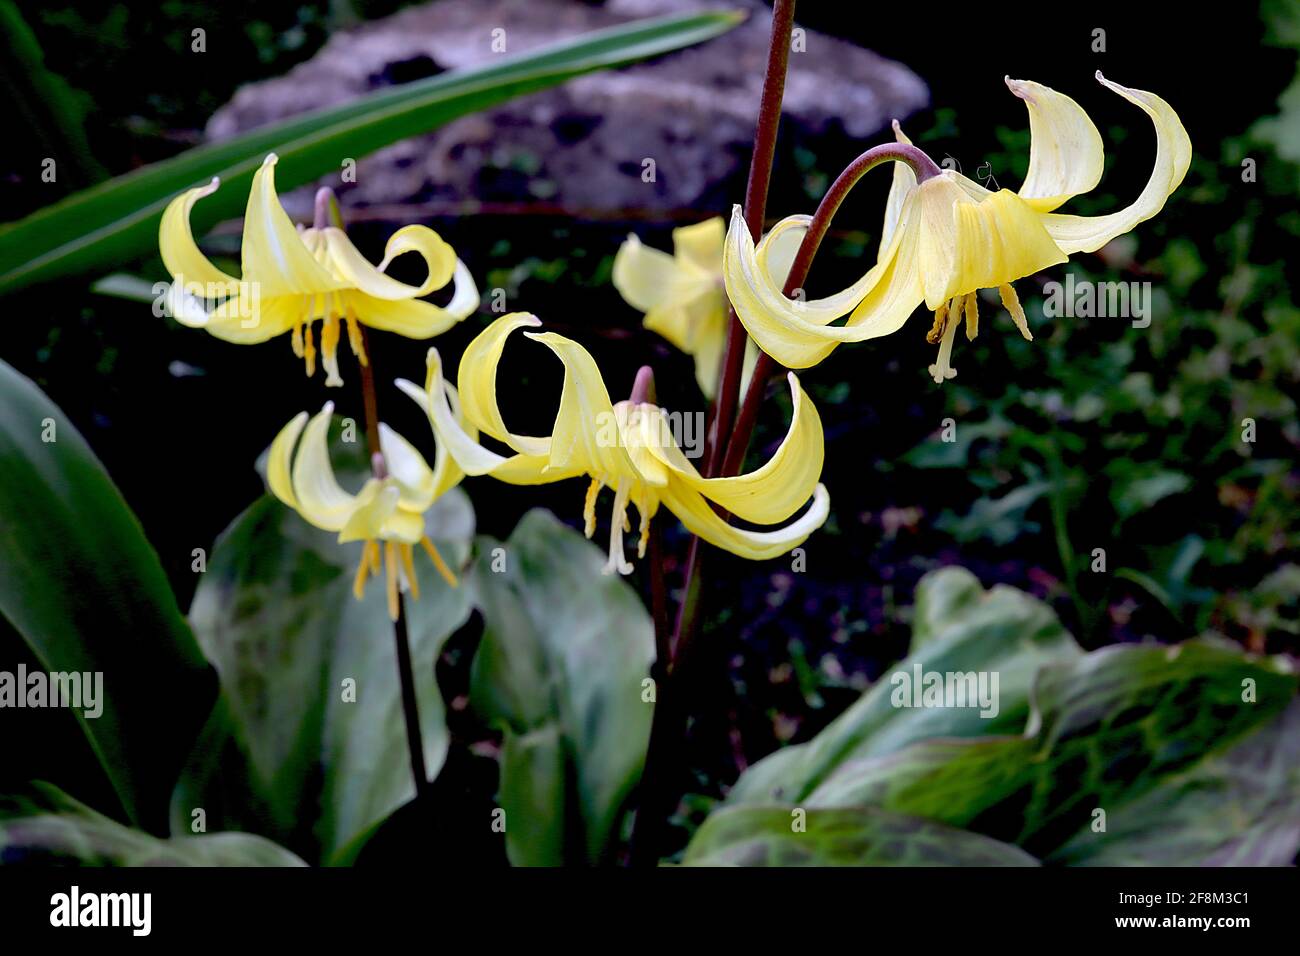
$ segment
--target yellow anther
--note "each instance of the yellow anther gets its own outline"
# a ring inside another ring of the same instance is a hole
[[[406,543],[400,543],[397,547],[406,579],[413,598],[419,600],[419,588],[413,563],[413,549],[411,545]]]
[[[939,342],[946,328],[948,311],[948,303],[944,302],[934,311],[934,320],[932,328],[927,334],[926,338],[928,343],[935,344]]]
[[[965,328],[968,341],[972,341],[978,336],[978,307],[977,302],[978,292],[971,292],[965,298]]]
[[[292,332],[291,342],[293,351],[296,357],[300,358],[304,358],[303,329],[301,321],[294,325]]]
[[[308,377],[314,376],[315,368],[316,351],[313,338],[311,326],[308,322],[304,327],[304,355],[306,363],[306,372]]]
[[[1032,341],[1033,337],[1028,327],[1026,316],[1016,293],[1012,286],[1007,283],[998,287],[1002,303],[1009,313],[1023,337],[1028,341]]]
[[[603,485],[602,481],[593,478],[587,491],[584,508],[585,536],[589,539],[593,536],[596,526],[595,507],[598,495]]]
[[[347,328],[349,344],[360,365],[365,366],[369,364],[365,349],[360,326],[350,312],[345,312],[345,317]]]
[[[358,600],[363,600],[365,584],[370,570],[369,543],[363,546],[363,549],[354,579],[353,586],[353,591],[354,597]]]
[[[439,572],[451,587],[458,587],[458,581],[457,577],[446,563],[431,540],[426,536],[421,539],[422,545]]]

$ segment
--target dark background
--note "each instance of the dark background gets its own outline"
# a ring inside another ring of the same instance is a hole
[[[1235,351],[1243,322],[1262,338],[1289,303],[1296,238],[1296,167],[1251,137],[1296,74],[1296,51],[1272,41],[1292,4],[1209,6],[1152,3],[908,4],[804,2],[799,24],[860,43],[910,66],[930,85],[932,108],[905,121],[908,134],[937,159],[952,154],[968,175],[988,161],[1003,186],[1016,188],[1027,162],[1024,109],[1003,86],[1003,75],[1037,80],[1076,97],[1104,134],[1108,168],[1099,190],[1063,211],[1098,212],[1131,202],[1149,176],[1155,139],[1145,115],[1093,81],[1093,73],[1161,95],[1176,107],[1194,143],[1194,168],[1163,214],[1137,229],[1135,266],[1175,299],[1158,338],[1116,322],[1051,327],[1028,280],[1020,288],[1038,338],[1029,346],[986,316],[978,342],[956,346],[957,386],[936,389],[924,369],[934,358],[919,318],[890,339],[843,349],[804,377],[825,421],[832,522],[809,543],[809,574],[710,555],[702,687],[691,756],[692,787],[706,803],[747,764],[785,742],[810,738],[906,648],[912,588],[925,571],[951,562],[1050,599],[1086,646],[1138,639],[1179,640],[1211,629],[1261,650],[1296,650],[1294,597],[1285,594],[1262,612],[1254,595],[1267,575],[1295,560],[1296,476],[1294,324],[1277,326],[1293,351],[1263,356]],[[252,464],[285,420],[323,400],[281,340],[256,348],[230,346],[70,281],[8,297],[0,357],[34,379],[67,413],[103,460],[161,556],[183,608],[194,591],[191,549],[205,547],[263,490]],[[167,2],[151,5],[57,0],[19,3],[53,70],[67,80],[97,167],[114,175],[194,145],[208,116],[245,82],[282,73],[313,53],[336,26],[399,9],[399,2],[353,2],[351,14],[328,2]],[[666,408],[700,408],[690,362],[647,332],[608,282],[611,259],[632,223],[515,215],[431,222],[457,249],[486,291],[523,260],[530,264],[515,301],[592,348],[616,394],[650,353]],[[1139,584],[1066,579],[1052,499],[1078,542],[1115,522],[1116,456],[1191,474],[1195,485],[1123,524],[1129,563],[1163,585],[1166,601]],[[845,206],[808,286],[816,296],[857,277],[873,244],[888,176],[866,181]],[[0,158],[0,209],[12,220],[59,197],[35,175],[50,137],[11,95],[11,134]],[[579,527],[583,487],[577,482],[523,491],[482,480],[469,482],[481,531],[505,538],[523,512],[540,503]],[[810,158],[779,150],[768,218],[810,211],[826,182],[866,144]],[[982,533],[961,519],[1029,479],[1019,468],[1044,446],[1060,453],[1051,494],[1008,516],[1011,538]],[[502,403],[516,429],[545,431],[561,375],[512,349],[501,374],[521,387]],[[491,800],[493,763],[470,755],[467,744],[491,734],[465,714],[452,714],[456,740],[440,785],[446,799]],[[0,783],[55,774],[80,735],[46,722],[5,757]],[[967,460],[945,468],[917,456],[947,416],[978,425],[993,411],[1006,415],[1013,434],[971,447]],[[1276,466],[1242,473],[1225,439],[1244,404],[1278,411],[1251,455]],[[421,377],[423,346],[380,334],[371,337],[380,379]],[[474,627],[453,641],[438,676],[449,699],[464,691]],[[405,435],[423,434],[417,415],[389,384],[380,391],[381,415]],[[196,72],[184,52],[197,22],[224,53],[209,72]],[[1091,393],[1108,407],[1100,424],[1049,411],[1055,393],[1065,404]],[[1199,355],[1232,352],[1224,380],[1182,385]],[[438,339],[448,364],[491,318],[484,313]],[[1118,381],[1135,373],[1151,377],[1153,402],[1116,406]],[[768,449],[785,431],[780,400],[766,409],[755,449]],[[1205,556],[1178,579],[1177,550],[1191,533],[1206,542]],[[353,237],[374,259],[394,224],[366,223]],[[687,544],[679,525],[664,513],[669,552],[680,562]],[[636,224],[645,241],[666,249],[671,225]],[[1178,416],[1154,412],[1151,403],[1174,392],[1185,397]],[[724,213],[740,195],[718,194],[716,208],[681,211],[689,218]],[[1259,157],[1260,183],[1240,183],[1240,158]],[[164,277],[158,261],[121,265],[151,281]],[[1235,298],[1224,277],[1245,271],[1248,291]],[[0,661],[25,654],[12,634],[0,646]],[[361,411],[347,389],[334,397],[346,415]],[[73,794],[104,807],[89,779]],[[1078,268],[1111,275],[1096,257],[1083,257]],[[1093,29],[1106,30],[1106,53],[1092,52]],[[381,859],[388,849],[382,833],[367,856]]]

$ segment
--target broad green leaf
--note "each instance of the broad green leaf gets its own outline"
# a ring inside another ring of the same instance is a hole
[[[168,867],[191,866],[305,866],[304,862],[289,851],[261,837],[240,833],[219,833],[159,839],[109,819],[47,784],[35,784],[36,798],[0,798],[0,857],[6,865],[109,867],[156,866]]]
[[[1287,660],[1250,658],[1234,647],[1199,639],[1176,646],[1111,646],[1071,661],[1045,666],[1034,689],[1035,706],[1022,735],[959,740],[935,738],[890,753],[842,762],[806,800],[808,806],[878,806],[972,829],[1017,844],[1042,858],[1094,823],[1096,810],[1122,816],[1125,806],[1213,758],[1244,736],[1266,725],[1291,703],[1297,691],[1297,677]]]
[[[168,799],[185,757],[215,697],[215,682],[180,611],[158,559],[136,519],[84,439],[62,413],[31,381],[0,361],[0,601],[0,611],[29,646],[47,672],[102,673],[103,705],[99,717],[85,717],[85,708],[72,709],[131,820],[150,831],[165,832]]]
[[[500,799],[506,814],[507,852],[517,866],[600,862],[611,849],[628,793],[640,777],[654,705],[642,701],[643,687],[654,654],[651,620],[635,591],[621,577],[602,575],[603,554],[544,510],[533,510],[522,519],[506,544],[480,539],[475,596],[486,626],[473,666],[471,703],[505,732]]]
[[[865,695],[810,742],[781,750],[755,765],[740,777],[729,799],[733,803],[799,802],[812,793],[828,774],[845,761],[886,756],[915,741],[931,737],[976,737],[991,734],[1020,732],[1028,716],[1030,685],[1039,668],[1048,662],[1074,660],[1081,652],[1049,607],[1013,588],[998,586],[986,592],[971,573],[959,568],[946,568],[928,575],[918,587],[912,656],[887,671]],[[894,702],[914,680],[917,666],[924,673],[997,674],[997,715],[981,718],[979,708],[899,707]]]
[[[265,833],[329,864],[349,862],[382,820],[414,796],[400,697],[393,630],[385,606],[382,578],[370,580],[363,602],[352,597],[352,580],[361,545],[338,545],[335,535],[315,529],[268,494],[245,511],[217,541],[189,614],[200,643],[220,674],[223,698],[172,806],[179,827],[198,805],[213,813],[209,800],[231,824]],[[407,596],[408,625],[427,770],[432,780],[443,766],[449,742],[444,705],[433,674],[444,643],[469,617],[469,586],[449,587],[419,551],[415,565],[421,591],[419,601]],[[466,562],[474,517],[464,492],[454,488],[425,514],[429,533],[453,568]]]
[[[977,834],[918,818],[872,808],[793,810],[788,807],[727,807],[710,816],[693,838],[682,863],[689,866],[1036,866],[1038,861],[1018,848]]]
[[[1086,828],[1051,854],[1050,861],[1072,865],[1126,866],[1137,865],[1182,866],[1291,866],[1300,847],[1300,703],[1298,699],[1280,716],[1224,752],[1217,753],[1168,778],[1155,789],[1108,814],[1105,832]]]
[[[457,70],[379,92],[349,103],[317,111],[219,143],[208,144],[93,187],[0,230],[0,293],[88,270],[113,268],[156,250],[158,225],[166,203],[183,190],[221,176],[223,186],[195,209],[195,229],[242,214],[252,176],[268,152],[278,153],[277,184],[283,191],[338,170],[339,157],[362,157],[397,141],[435,129],[455,119],[592,71],[622,65],[702,42],[733,28],[741,18],[730,11],[652,18],[600,31],[516,56],[503,56],[486,66]]]

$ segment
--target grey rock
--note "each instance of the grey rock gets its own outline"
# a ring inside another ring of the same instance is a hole
[[[579,77],[558,88],[532,94],[359,159],[354,185],[327,178],[349,210],[371,207],[370,217],[383,218],[385,205],[421,203],[432,213],[508,208],[522,204],[595,217],[706,208],[723,209],[743,193],[766,54],[770,12],[759,0],[611,0],[600,7],[566,0],[439,0],[334,35],[316,56],[279,78],[244,86],[208,123],[207,138],[218,140],[310,110],[350,101],[378,87],[481,63],[499,55],[492,42],[503,38],[509,55],[642,17],[710,8],[748,10],[747,22],[711,42],[631,67]],[[797,143],[879,139],[893,117],[902,118],[928,103],[925,84],[906,67],[842,40],[805,30],[802,52],[792,52],[784,106],[783,150]],[[309,190],[285,199],[294,215],[310,215]],[[655,161],[653,182],[643,181],[648,159]]]

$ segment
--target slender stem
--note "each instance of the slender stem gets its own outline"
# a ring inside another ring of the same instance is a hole
[[[838,176],[819,204],[793,261],[783,290],[787,298],[803,286],[815,256],[834,216],[851,190],[868,171],[884,162],[902,162],[911,166],[920,184],[942,171],[925,153],[910,144],[888,143],[871,148],[860,155]],[[756,364],[737,417],[732,427],[719,474],[732,475],[738,473],[755,427],[758,413],[771,378],[781,367],[764,352]]]
[[[393,626],[401,699],[410,764],[418,801],[432,790],[426,768],[406,616],[404,595],[398,591],[398,614]],[[381,480],[388,475],[379,437],[379,421],[373,359],[366,328],[358,323],[362,352],[366,360],[360,367],[367,447],[374,475]],[[316,193],[314,227],[318,229],[332,226],[343,230],[344,225],[335,195],[331,189],[323,188]]]
[[[691,538],[687,568],[686,588],[673,635],[667,633],[668,612],[662,577],[662,550],[651,527],[652,600],[656,626],[656,702],[629,858],[633,866],[654,865],[658,860],[662,824],[675,805],[674,775],[679,762],[688,711],[683,698],[682,663],[696,626],[699,589],[700,539]],[[747,225],[755,242],[761,237],[790,51],[795,0],[775,0],[766,71],[763,83],[744,207]],[[705,457],[705,474],[715,473],[739,394],[747,334],[735,314],[730,309],[727,335]]]
[[[794,16],[795,0],[775,0],[767,63],[762,89],[744,205],[746,224],[755,243],[761,236],[788,67]],[[711,440],[705,462],[705,474],[714,475],[734,414],[741,381],[747,336],[733,309],[729,308],[727,337],[724,349],[710,430]]]

